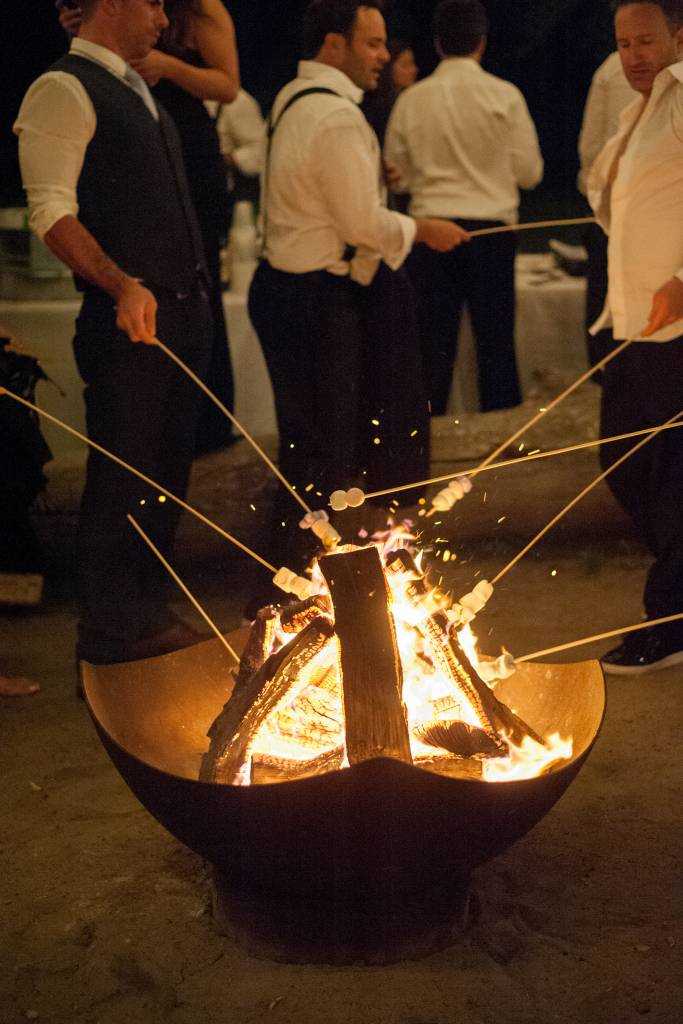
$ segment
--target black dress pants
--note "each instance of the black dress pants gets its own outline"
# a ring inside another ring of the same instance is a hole
[[[680,429],[664,432],[644,446],[610,475],[607,481],[616,498],[632,518],[642,539],[656,558],[648,574],[644,592],[644,604],[648,618],[657,618],[683,611],[683,437]],[[661,424],[683,409],[683,337],[664,343],[635,342],[604,369],[601,417],[601,436],[610,436]],[[601,462],[605,469],[637,443],[638,438],[606,446],[600,450]],[[683,624],[677,622],[661,628],[683,645]]]
[[[166,557],[171,551],[180,511],[175,502],[165,500],[135,476],[93,450],[89,451],[80,515],[78,538],[78,589],[79,613],[77,657],[95,662],[125,661],[129,643],[167,626],[166,599],[168,581],[164,570],[125,518],[132,512]],[[183,499],[185,495],[195,444],[199,390],[165,354],[155,347],[132,342],[116,327],[114,303],[103,293],[88,293],[77,321],[73,352],[84,384],[88,436]],[[206,372],[213,329],[206,291],[198,285],[191,295],[181,298],[171,293],[156,293],[158,303],[157,330],[159,338],[200,375]]]
[[[369,288],[324,271],[302,274],[282,273],[263,261],[257,270],[249,295],[249,312],[263,350],[274,391],[279,433],[279,466],[285,476],[296,485],[312,507],[326,507],[331,490],[357,485],[367,492],[424,478],[429,468],[429,416],[423,385],[412,288],[404,271],[392,272],[382,263]],[[271,560],[301,570],[311,532],[298,530],[297,524],[303,513],[280,486],[274,514]]]
[[[408,260],[407,267],[417,295],[420,339],[432,413],[436,415],[445,415],[452,382],[461,314],[466,302],[470,313],[477,354],[480,404],[482,412],[515,406],[521,401],[514,342],[515,316],[515,290],[514,267],[516,244],[514,232],[500,235],[478,238],[447,253],[437,253],[423,244],[416,246]],[[469,231],[498,226],[501,222],[457,219],[457,223]]]

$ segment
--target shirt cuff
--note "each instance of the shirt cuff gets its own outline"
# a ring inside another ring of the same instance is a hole
[[[384,260],[388,267],[393,270],[399,269],[403,264],[414,244],[417,230],[417,226],[416,222],[413,218],[397,212],[391,211],[392,216],[397,220],[401,238],[400,249],[392,256],[384,256]]]
[[[28,188],[27,193],[29,212],[28,225],[39,239],[43,240],[48,231],[60,220],[65,216],[72,216],[77,217],[79,209],[76,199],[60,198],[40,199],[32,195],[32,191]]]

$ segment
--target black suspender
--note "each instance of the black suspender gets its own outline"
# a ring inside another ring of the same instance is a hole
[[[267,232],[267,204],[270,170],[270,161],[273,136],[286,112],[297,102],[307,96],[318,94],[325,94],[342,98],[338,92],[326,87],[309,87],[296,93],[285,103],[276,120],[272,120],[272,110],[267,123],[267,143],[263,182],[263,193],[262,200],[263,210],[262,251],[265,252]],[[348,246],[342,258],[351,260],[355,250]]]

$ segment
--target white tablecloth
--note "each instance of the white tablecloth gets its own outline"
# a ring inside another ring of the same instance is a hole
[[[83,385],[78,375],[72,351],[74,324],[81,302],[76,298],[62,301],[0,301],[0,324],[20,342],[24,350],[38,358],[47,374],[64,393],[63,395],[51,384],[41,382],[38,387],[38,403],[46,410],[84,433]],[[259,344],[248,317],[245,297],[227,292],[224,297],[235,385],[235,414],[251,433],[262,436],[276,431],[274,407],[270,382]],[[44,420],[43,431],[55,457],[72,453],[83,447],[80,441]]]
[[[552,256],[520,255],[517,261],[517,301],[516,346],[523,391],[527,393],[537,374],[548,368],[579,374],[586,366],[584,332],[585,280],[553,273]],[[72,354],[74,323],[81,302],[76,298],[62,301],[0,301],[0,323],[22,343],[22,347],[40,360],[46,372],[63,391],[63,396],[50,384],[40,383],[38,391],[39,405],[78,429],[84,431],[82,387]],[[259,344],[248,317],[245,297],[227,292],[224,296],[235,385],[235,414],[250,432],[259,437],[276,431],[272,390]],[[477,410],[476,359],[469,323],[464,317],[449,409],[453,412]],[[79,450],[81,442],[44,421],[44,433],[56,457]]]

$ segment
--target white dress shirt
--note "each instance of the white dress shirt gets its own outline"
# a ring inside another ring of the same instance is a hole
[[[233,102],[221,106],[216,125],[218,135],[223,156],[230,156],[240,171],[247,176],[257,176],[262,169],[264,142],[266,128],[259,104],[251,95],[241,88]]]
[[[608,142],[594,163],[588,179],[588,197],[597,219],[609,235],[608,264],[609,287],[605,310],[591,329],[592,334],[611,325],[616,339],[639,338],[649,318],[654,293],[675,275],[683,281],[683,60],[661,71],[655,80],[649,102],[640,96],[621,114],[619,133]],[[666,341],[683,334],[683,320],[657,331],[650,340]]]
[[[23,100],[13,129],[19,138],[19,159],[24,187],[27,193],[30,227],[41,240],[58,220],[67,215],[78,216],[77,187],[87,147],[95,133],[97,122],[94,108],[86,89],[76,77],[64,71],[50,71],[39,77],[30,87]],[[123,81],[129,68],[124,59],[106,48],[76,37],[71,43],[70,53],[83,57],[101,65]],[[149,100],[154,103],[150,93]]]
[[[522,94],[514,85],[488,73],[472,58],[449,57],[443,60],[433,74],[409,88],[399,96],[389,121],[385,144],[385,157],[397,166],[400,176],[400,189],[411,194],[410,214],[417,217],[439,217],[516,222],[519,203],[519,188],[534,188],[542,178],[543,162],[535,129]]]
[[[624,75],[621,59],[617,51],[607,57],[594,74],[585,105],[579,143],[580,170],[578,178],[578,187],[584,196],[587,191],[587,178],[594,161],[609,139],[615,135],[619,128],[619,119],[622,112],[637,96]]]
[[[412,218],[387,210],[383,203],[379,146],[375,135],[358,106],[363,94],[343,72],[316,61],[301,61],[297,77],[279,92],[272,111],[273,124],[291,95],[312,87],[329,88],[340,95],[311,95],[300,100],[285,113],[273,136],[269,166],[264,173],[262,186],[265,232],[264,256],[273,267],[286,272],[302,273],[323,269],[340,276],[349,274],[362,285],[371,282],[381,259],[392,269],[399,268],[412,246],[417,228]],[[347,244],[359,248],[350,266],[341,258]]]

